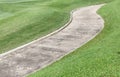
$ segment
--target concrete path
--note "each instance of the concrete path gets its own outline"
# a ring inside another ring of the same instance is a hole
[[[0,77],[21,77],[25,76],[30,73],[35,71],[36,70],[40,69],[58,60],[69,53],[78,48],[84,44],[86,43],[93,38],[102,30],[104,26],[104,22],[101,17],[97,14],[96,15],[96,11],[103,5],[96,5],[92,6],[86,7],[79,9],[78,9],[74,11],[72,16],[73,18],[71,23],[65,28],[59,32],[48,37],[44,39],[40,40],[38,40],[34,42],[16,50],[13,50],[15,51],[8,54],[6,54],[0,57]]]

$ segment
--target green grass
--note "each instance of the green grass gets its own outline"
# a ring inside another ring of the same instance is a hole
[[[0,53],[3,53],[7,51],[22,45],[27,43],[31,41],[41,37],[49,33],[50,33],[64,25],[69,19],[69,14],[72,9],[79,7],[81,7],[93,4],[97,4],[110,1],[111,0],[18,0],[0,0]]]
[[[106,5],[99,10],[98,13],[104,18],[105,22],[105,27],[103,31],[94,39],[85,45],[75,51],[69,55],[66,56],[59,61],[58,61],[47,67],[41,70],[34,73],[27,77],[120,77],[120,0],[113,0],[112,2]]]

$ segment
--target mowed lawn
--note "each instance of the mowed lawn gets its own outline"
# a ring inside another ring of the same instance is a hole
[[[110,0],[0,0],[0,53],[3,53],[7,51],[15,48],[22,45],[32,41],[45,35],[52,32],[57,29],[61,27],[66,23],[68,22],[70,14],[69,14],[71,10],[77,8],[77,7],[81,7],[93,4],[97,4],[112,1]]]
[[[69,55],[66,56],[59,61],[56,62],[46,68],[43,69],[34,73],[27,77],[120,77],[120,0],[113,0],[113,1],[109,3],[100,9],[98,12],[104,19],[105,21],[105,27],[103,31],[94,39],[85,45],[75,51]],[[99,0],[95,0],[93,1],[97,1]],[[92,1],[94,0],[90,0]]]

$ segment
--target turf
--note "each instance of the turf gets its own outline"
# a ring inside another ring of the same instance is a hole
[[[52,32],[57,29],[64,25],[64,24],[68,22],[69,18],[69,12],[73,9],[79,7],[86,6],[88,5],[101,3],[111,1],[109,0],[102,0],[104,1],[98,0],[0,0],[0,53],[3,53],[7,51],[22,45],[32,41],[45,35]]]
[[[28,76],[29,77],[120,77],[120,41],[120,9],[120,0],[113,0],[113,1],[109,3],[100,9],[98,12],[104,19],[105,21],[105,27],[103,31],[94,39],[85,45],[75,51],[69,55],[66,56],[59,61],[58,61],[47,67]]]

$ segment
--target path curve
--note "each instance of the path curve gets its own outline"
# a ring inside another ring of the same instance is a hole
[[[38,39],[38,40],[26,45],[12,51],[12,52],[5,54],[3,54],[0,58],[0,76],[3,77],[21,77],[25,76],[30,73],[34,72],[36,70],[41,69],[46,66],[60,59],[64,56],[68,54],[86,43],[92,39],[99,33],[100,33],[104,26],[104,22],[103,20],[96,12],[102,5],[93,5],[95,6],[90,6],[75,10],[72,14],[72,18],[73,16],[71,23],[65,28],[60,30],[41,40],[42,39]]]

